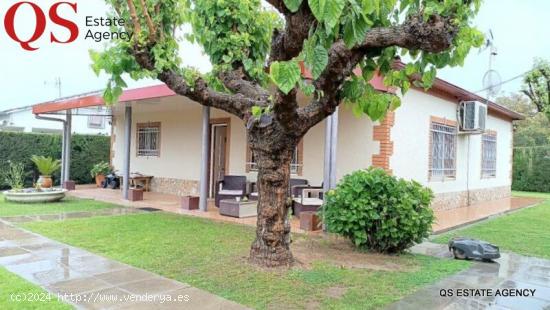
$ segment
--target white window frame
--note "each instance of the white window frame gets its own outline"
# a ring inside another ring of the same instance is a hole
[[[294,150],[293,157],[291,161],[290,168],[291,175],[292,174],[299,175],[303,165],[304,164],[299,162],[299,145],[297,145]],[[249,171],[253,172],[257,172],[258,171],[258,167],[256,161],[255,163],[254,153],[250,149],[249,152],[251,152],[250,157],[251,160],[248,162],[246,162],[247,167],[249,167]]]
[[[486,133],[482,135],[481,142],[481,147],[482,151],[481,158],[481,178],[495,178],[497,173],[497,137],[496,133]]]
[[[161,130],[161,125],[158,121],[157,123],[138,123],[136,130],[136,157],[160,157]]]
[[[88,128],[93,129],[105,129],[105,116],[97,115],[89,115],[87,120],[87,124]],[[92,121],[95,117],[96,118],[100,120],[100,123],[95,123]]]
[[[429,177],[430,181],[437,181],[452,180],[456,179],[457,163],[457,130],[456,125],[450,125],[434,121],[430,122],[430,137],[431,141],[430,148],[430,161]]]

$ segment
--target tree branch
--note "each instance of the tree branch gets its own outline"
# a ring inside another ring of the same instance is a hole
[[[377,48],[384,48],[394,46],[405,48],[411,50],[421,50],[433,53],[438,53],[448,49],[452,46],[452,42],[458,31],[458,26],[452,24],[452,17],[443,17],[436,15],[431,16],[426,22],[421,15],[412,15],[403,24],[398,26],[385,28],[373,28],[367,34],[363,43],[354,49],[367,50]]]
[[[133,0],[127,0],[127,3],[132,21],[133,26],[136,37],[137,40],[137,36],[141,33],[141,28],[138,17],[136,11],[135,4],[134,6]]]
[[[220,109],[236,116],[242,119],[247,119],[250,115],[250,111],[253,106],[265,106],[268,102],[261,100],[253,99],[249,98],[242,94],[229,94],[216,91],[208,87],[207,83],[201,78],[197,79],[194,86],[189,85],[183,78],[181,74],[173,70],[165,70],[158,75],[158,79],[165,83],[167,86],[177,94],[188,98],[202,105]],[[141,48],[135,46],[132,52],[138,64],[143,68],[149,70],[154,70],[154,61],[149,51],[149,48]]]
[[[285,28],[283,32],[276,30],[274,31],[272,41],[272,49],[270,54],[269,63],[276,61],[287,61],[297,56],[303,50],[303,42],[308,36],[310,28],[316,23],[316,20],[307,4],[304,0],[299,10],[295,13],[290,13],[282,1],[271,0],[270,3],[279,9],[285,16]],[[283,7],[282,11],[273,3],[275,3]]]
[[[219,76],[220,79],[225,86],[234,93],[238,93],[255,100],[264,102],[268,102],[270,95],[270,93],[259,85],[246,79],[246,75],[241,68],[228,72],[222,72]]]
[[[149,29],[149,39],[152,43],[153,42],[156,40],[156,28],[153,23],[150,15],[149,14],[148,9],[146,5],[145,0],[140,0],[143,12],[147,25]]]
[[[305,107],[298,109],[298,120],[302,125],[302,129],[306,131],[334,112],[340,103],[340,89],[345,80],[351,75],[361,59],[368,53],[374,51],[379,51],[386,47],[396,46],[413,50],[422,50],[427,52],[438,53],[450,48],[458,30],[457,26],[453,25],[451,17],[432,16],[426,21],[419,15],[409,17],[401,26],[373,28],[367,34],[363,43],[351,49],[347,48],[342,40],[335,42],[329,51],[329,62],[325,70],[314,83],[315,87],[323,92],[325,96],[314,100]]]

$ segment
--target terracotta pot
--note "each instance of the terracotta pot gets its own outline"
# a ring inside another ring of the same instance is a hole
[[[102,182],[105,181],[106,178],[105,175],[101,174],[97,174],[99,175],[96,175],[95,179],[96,185],[97,187],[101,187],[102,186]]]
[[[51,188],[53,184],[52,178],[49,176],[40,176],[37,182],[37,184],[39,184],[41,188]]]

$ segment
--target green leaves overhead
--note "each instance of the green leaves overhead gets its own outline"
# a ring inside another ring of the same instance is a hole
[[[308,0],[309,6],[313,14],[318,21],[324,23],[330,29],[338,24],[339,20],[347,1],[345,0]]]
[[[300,81],[301,77],[301,70],[298,64],[292,60],[288,62],[272,62],[270,69],[270,75],[271,79],[278,87],[284,94],[288,94],[296,85]]]
[[[401,103],[400,98],[393,94],[379,92],[373,88],[373,86],[366,82],[362,77],[355,76],[344,83],[343,90],[344,102],[352,107],[354,114],[359,117],[363,115],[368,115],[371,120],[376,121],[380,120],[385,116],[387,112],[392,111],[399,107]]]
[[[400,89],[403,95],[412,87],[430,88],[436,77],[436,71],[445,67],[462,65],[470,50],[483,44],[484,39],[481,33],[470,24],[479,9],[482,0],[306,0],[282,0],[289,12],[297,12],[302,8],[309,7],[316,20],[309,27],[308,36],[299,55],[285,62],[272,62],[269,74],[265,68],[273,43],[272,36],[275,31],[285,26],[280,13],[268,6],[263,5],[261,0],[219,0],[211,1],[189,0],[143,0],[135,6],[139,25],[136,29],[129,21],[127,28],[113,29],[119,31],[138,31],[131,41],[115,40],[101,53],[91,53],[93,71],[97,74],[104,72],[111,76],[103,96],[107,103],[115,103],[126,86],[123,78],[127,73],[132,79],[157,78],[163,71],[177,72],[192,90],[197,79],[202,78],[211,89],[222,92],[230,92],[219,78],[220,74],[241,67],[247,79],[267,89],[271,80],[285,95],[297,86],[304,94],[318,97],[329,95],[316,88],[319,84],[315,82],[327,69],[330,59],[329,53],[335,42],[343,41],[348,49],[356,49],[372,29],[397,27],[413,16],[421,22],[429,20],[436,15],[451,18],[458,31],[449,49],[436,54],[418,50],[409,50],[396,46],[362,49],[365,53],[358,63],[361,75],[348,77],[344,86],[332,88],[340,92],[339,97],[353,106],[354,111],[367,115],[375,120],[381,119],[387,111],[399,106],[399,98],[391,94],[379,94],[369,83],[375,74],[383,76],[385,85],[393,89]],[[199,45],[210,59],[212,71],[205,74],[183,65],[179,48],[182,39],[177,34],[179,29],[187,29],[183,38]],[[105,0],[114,9],[111,13],[132,22],[127,1]],[[132,53],[138,46],[149,53],[151,66],[145,69],[137,63]],[[398,55],[410,62],[403,68],[396,68],[395,61]],[[303,64],[310,73],[313,81],[304,79],[299,68]]]
[[[317,45],[313,50],[312,54],[306,56],[306,62],[310,68],[311,66],[313,79],[317,79],[325,69],[328,63],[328,52],[322,45]]]
[[[297,12],[303,0],[284,0],[284,2],[286,6],[291,12]]]

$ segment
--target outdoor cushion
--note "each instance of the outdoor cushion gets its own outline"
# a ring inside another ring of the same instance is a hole
[[[243,195],[243,191],[241,190],[220,190],[218,193],[218,194],[223,195],[233,195],[237,196],[239,195]]]
[[[293,198],[294,201],[302,205],[316,206],[320,206],[323,204],[323,200],[318,198]]]

